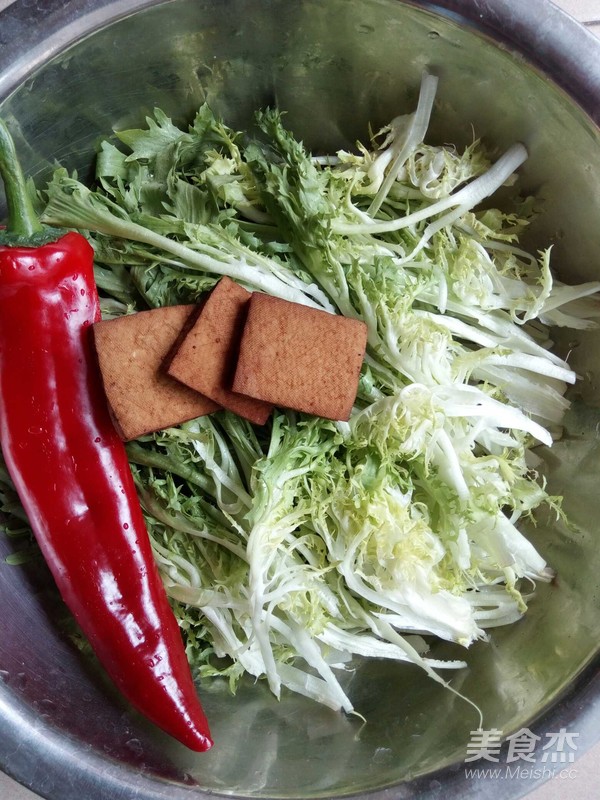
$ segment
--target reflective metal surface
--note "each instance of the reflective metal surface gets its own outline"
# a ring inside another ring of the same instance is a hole
[[[554,242],[554,263],[566,281],[600,277],[600,134],[600,43],[544,0],[519,3],[506,0],[441,0],[437,3],[370,0],[174,0],[164,3],[91,0],[45,1],[43,26],[35,5],[19,0],[0,14],[0,112],[14,130],[27,170],[41,180],[55,160],[88,175],[97,139],[115,127],[138,125],[155,105],[182,121],[207,97],[232,125],[247,125],[255,108],[275,102],[288,112],[287,121],[311,147],[326,150],[366,137],[367,123],[377,126],[413,106],[423,67],[440,74],[440,90],[432,124],[432,139],[467,143],[475,133],[500,149],[520,139],[531,149],[522,184],[542,200],[542,213],[530,232],[533,245]],[[465,780],[463,763],[470,732],[479,722],[472,709],[413,668],[376,662],[361,665],[348,678],[355,705],[367,719],[367,725],[290,696],[276,702],[262,684],[245,683],[234,698],[219,681],[200,686],[217,744],[209,754],[193,755],[141,721],[114,692],[96,665],[77,650],[64,625],[66,614],[41,563],[17,568],[0,563],[0,767],[43,796],[56,800],[113,800],[163,798],[194,800],[216,794],[272,798],[329,798],[355,793],[374,798],[509,798],[533,789],[534,782]],[[566,726],[580,734],[579,752],[598,739],[600,728],[600,679],[596,668],[600,637],[600,491],[598,358],[600,334],[566,335],[557,341],[583,375],[562,441],[544,456],[551,490],[563,494],[573,528],[543,518],[531,535],[559,575],[556,585],[541,587],[526,619],[470,649],[469,668],[454,677],[452,684],[482,707],[485,728],[497,727],[508,734],[526,725],[539,734]],[[439,645],[432,656],[456,655],[457,649]],[[0,535],[3,555],[12,543]]]

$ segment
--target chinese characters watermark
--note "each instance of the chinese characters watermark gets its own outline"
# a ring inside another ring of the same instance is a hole
[[[569,731],[565,728],[539,736],[527,728],[522,728],[504,739],[502,731],[496,728],[486,730],[480,729],[471,731],[465,759],[465,763],[472,764],[479,761],[478,767],[466,769],[467,777],[480,778],[520,778],[547,779],[558,776],[574,778],[577,771],[564,765],[574,764],[579,733]],[[500,764],[506,765],[501,769]]]

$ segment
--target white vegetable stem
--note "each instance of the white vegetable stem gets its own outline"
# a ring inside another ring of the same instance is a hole
[[[386,175],[379,189],[368,210],[369,214],[373,217],[377,214],[390,189],[407,159],[416,147],[423,141],[428,128],[437,89],[438,77],[424,73],[422,79],[421,88],[417,108],[414,114],[408,116],[411,121],[405,136],[401,139],[392,143],[391,148],[393,159]]]
[[[427,226],[422,239],[429,239],[434,233],[451,224],[501,187],[514,172],[529,156],[524,144],[516,143],[504,153],[488,171],[454,194],[411,214],[389,221],[355,224],[335,221],[331,224],[334,232],[342,234],[377,234],[393,232],[416,224],[449,209],[454,210]]]

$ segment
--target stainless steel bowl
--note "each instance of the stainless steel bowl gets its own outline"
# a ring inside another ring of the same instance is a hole
[[[0,13],[0,112],[16,133],[27,171],[41,180],[55,159],[87,175],[98,138],[115,127],[136,125],[156,105],[183,121],[205,97],[234,125],[245,125],[254,109],[275,102],[288,111],[287,121],[310,146],[328,150],[364,137],[369,123],[380,124],[413,105],[422,68],[427,67],[441,77],[431,136],[461,144],[476,134],[498,149],[523,140],[532,154],[524,170],[524,185],[541,199],[543,211],[530,233],[530,245],[554,242],[554,263],[566,282],[600,277],[600,43],[545,0],[440,0],[436,3],[394,0],[134,0],[46,0],[43,7],[19,0]],[[355,793],[372,798],[509,798],[534,789],[534,778],[494,781],[466,778],[463,764],[469,733],[479,722],[468,706],[412,668],[374,661],[358,668],[350,691],[369,723],[365,726],[303,700],[285,697],[278,704],[261,684],[245,683],[235,698],[218,681],[200,687],[218,744],[208,755],[193,755],[146,724],[117,696],[99,669],[76,649],[60,625],[65,612],[43,567],[11,567],[0,560],[0,767],[25,785],[53,800],[188,799],[220,795],[269,798],[330,798]],[[539,735],[565,727],[578,734],[579,754],[596,741],[600,731],[600,679],[597,672],[600,637],[600,492],[598,355],[600,335],[567,335],[557,339],[582,375],[561,441],[544,457],[551,490],[564,494],[573,529],[545,519],[530,533],[560,577],[555,585],[540,587],[526,619],[470,649],[468,666],[453,683],[482,707],[485,727],[511,733],[525,725]],[[3,555],[11,543],[0,536]]]

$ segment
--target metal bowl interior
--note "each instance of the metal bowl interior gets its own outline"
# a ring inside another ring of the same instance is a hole
[[[545,64],[515,45],[492,36],[492,26],[526,40],[547,13],[586,57],[600,49],[584,32],[538,0],[513,16],[505,3],[452,2],[435,5],[387,0],[174,0],[133,10],[134,4],[88,4],[78,26],[61,29],[56,17],[49,16],[49,36],[30,50],[31,71],[16,77],[7,66],[0,112],[13,129],[27,171],[41,182],[56,161],[90,176],[97,140],[114,128],[136,126],[156,106],[184,122],[206,98],[232,126],[248,127],[256,109],[272,103],[287,111],[287,123],[312,148],[325,152],[367,137],[369,123],[376,127],[413,108],[423,68],[440,75],[440,86],[429,139],[464,145],[476,135],[498,151],[522,140],[531,152],[517,188],[539,197],[541,213],[530,233],[530,246],[554,245],[554,266],[565,283],[600,277],[600,135],[585,97],[600,97],[600,73],[596,70],[596,86],[568,85],[569,69],[548,50]],[[277,702],[262,683],[245,682],[234,698],[219,680],[199,687],[217,740],[213,752],[193,755],[145,723],[116,695],[99,668],[76,649],[62,623],[66,614],[43,566],[12,567],[0,560],[0,726],[0,767],[47,798],[189,798],[215,794],[269,798],[342,796],[351,793],[387,797],[510,797],[533,787],[534,783],[465,781],[461,763],[478,716],[469,705],[413,668],[375,661],[360,664],[348,676],[349,691],[366,724],[287,695]],[[596,544],[600,504],[598,356],[600,333],[558,335],[557,347],[568,351],[582,378],[561,439],[551,451],[540,452],[551,491],[562,494],[571,527],[547,517],[530,534],[560,578],[551,586],[539,586],[526,617],[516,625],[492,631],[489,643],[477,643],[467,654],[469,667],[452,677],[452,685],[482,708],[485,729],[497,728],[508,734],[526,725],[539,732],[566,722],[579,727],[582,748],[592,742],[598,717],[596,663],[600,638],[600,549]],[[435,657],[465,655],[456,647],[433,645]],[[12,543],[0,536],[3,555]]]

